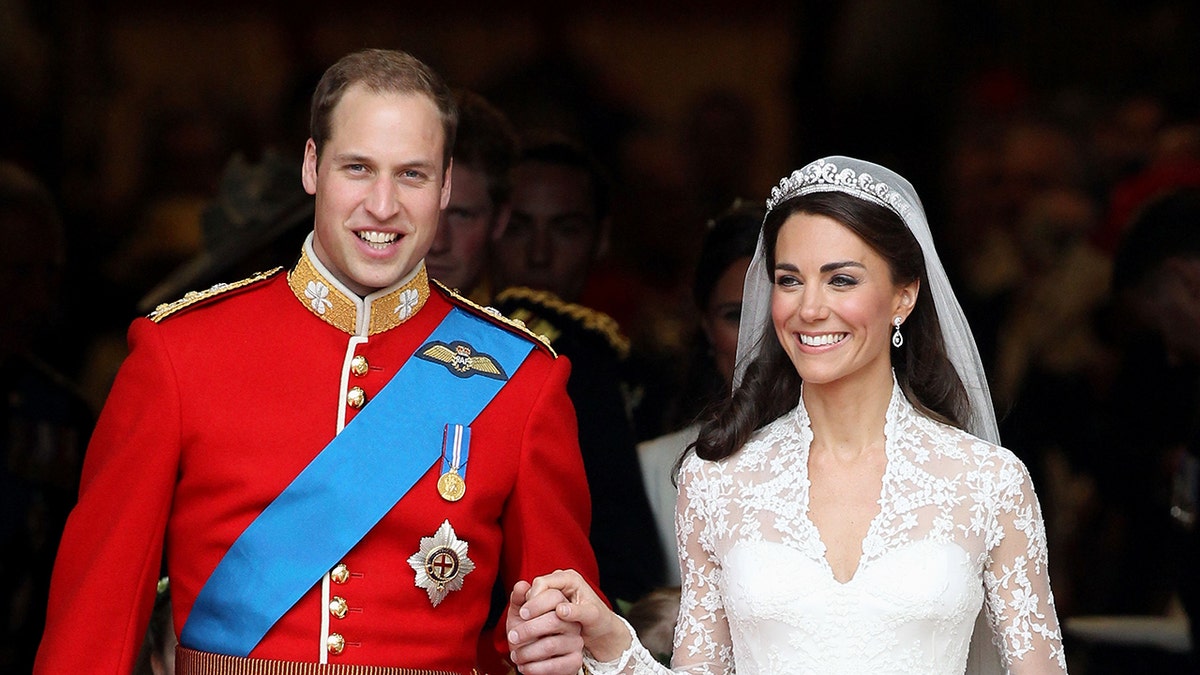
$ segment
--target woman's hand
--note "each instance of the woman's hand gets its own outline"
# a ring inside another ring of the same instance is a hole
[[[560,619],[554,611],[558,601],[565,602],[565,595],[548,593],[537,603],[530,605],[528,599],[532,598],[531,585],[524,581],[517,581],[510,596],[510,603],[507,610],[506,627],[511,660],[526,675],[576,675],[582,665],[583,640],[580,634],[581,624]],[[534,609],[547,604],[551,607],[548,611]]]
[[[524,582],[517,583],[511,596],[506,627],[514,661],[527,675],[549,675],[576,671],[582,662],[581,648],[585,645],[593,658],[602,661],[616,660],[629,646],[632,639],[624,625],[575,570],[558,571],[536,578],[531,585]],[[575,671],[559,670],[559,664],[566,668],[575,663]],[[545,670],[531,666],[547,665]],[[580,644],[580,649],[572,649],[573,644]]]

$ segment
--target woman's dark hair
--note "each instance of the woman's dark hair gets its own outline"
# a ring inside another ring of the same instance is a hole
[[[892,352],[892,364],[899,386],[913,406],[931,418],[963,429],[969,416],[969,405],[965,387],[947,356],[936,311],[928,289],[924,258],[920,245],[899,216],[886,207],[840,192],[817,192],[792,198],[768,213],[763,225],[767,272],[773,282],[776,244],[779,231],[788,218],[797,213],[825,216],[838,221],[860,237],[887,262],[893,283],[906,284],[919,279],[921,284],[916,303],[905,324],[905,346]],[[797,406],[802,380],[776,337],[772,326],[768,325],[763,333],[764,344],[758,357],[748,365],[741,384],[731,397],[713,406],[694,446],[699,458],[718,461],[735,453],[755,431]]]
[[[709,222],[693,276],[693,297],[696,309],[702,314],[707,311],[718,282],[736,261],[753,256],[765,211],[761,203],[738,199],[726,210]],[[729,385],[715,364],[709,339],[702,328],[697,326],[691,339],[680,395],[668,411],[667,418],[670,428],[678,428],[693,423],[713,402],[728,397]]]
[[[702,310],[707,307],[716,286],[721,277],[734,262],[742,258],[752,257],[755,251],[759,230],[765,216],[765,208],[760,203],[737,199],[730,207],[708,222],[707,231],[698,257],[693,285],[693,297],[697,308]]]

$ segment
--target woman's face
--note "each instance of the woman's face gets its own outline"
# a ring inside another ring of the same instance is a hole
[[[732,383],[734,365],[736,358],[739,324],[742,308],[742,296],[745,276],[752,258],[746,256],[733,261],[719,277],[703,313],[701,323],[712,352],[716,366],[727,385]]]
[[[801,377],[808,385],[846,382],[860,378],[890,378],[892,317],[907,318],[916,298],[918,281],[901,287],[894,284],[887,262],[852,231],[834,219],[825,216],[797,213],[785,221],[777,237],[771,306],[773,323],[778,339]]]

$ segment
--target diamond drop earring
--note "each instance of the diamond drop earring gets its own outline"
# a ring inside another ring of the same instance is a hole
[[[900,330],[900,326],[902,322],[902,318],[900,316],[896,316],[893,321],[894,331],[891,340],[893,347],[900,348],[904,343],[904,338]]]

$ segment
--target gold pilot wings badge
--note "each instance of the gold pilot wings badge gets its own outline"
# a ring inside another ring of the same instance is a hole
[[[507,380],[508,376],[498,362],[487,354],[477,351],[470,345],[461,341],[446,343],[434,340],[417,349],[416,356],[424,360],[444,365],[452,373],[461,378],[467,378],[477,374],[499,380]]]
[[[445,520],[432,537],[422,537],[419,551],[411,556],[408,561],[415,573],[415,585],[427,591],[430,601],[434,607],[438,606],[450,592],[459,590],[463,587],[464,577],[475,569],[475,563],[467,556],[468,546],[466,541],[458,539],[449,521]]]

